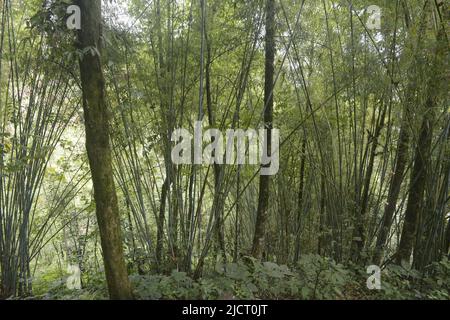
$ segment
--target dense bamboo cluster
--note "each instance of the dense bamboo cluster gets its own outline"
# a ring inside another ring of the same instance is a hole
[[[20,10],[18,1],[0,0],[0,297],[31,295],[33,279],[46,268],[65,269],[68,263],[80,266],[83,281],[93,271],[105,270],[110,298],[132,299],[128,274],[169,273],[175,268],[198,279],[221,264],[240,261],[248,256],[295,267],[302,255],[315,253],[341,263],[361,266],[398,264],[424,271],[432,263],[449,256],[450,236],[449,207],[450,155],[448,3],[433,0],[349,1],[266,0],[130,1],[123,3],[95,0],[75,1],[81,10],[81,30],[67,30],[66,2],[57,0],[30,1]],[[217,130],[263,128],[268,132],[263,145],[268,154],[278,154],[280,169],[275,176],[260,175],[261,165],[213,163],[209,164],[174,164],[172,132],[180,127],[193,132],[196,121],[202,121],[205,128]],[[373,4],[381,8],[380,28],[373,28],[364,9]],[[282,132],[279,151],[271,146],[272,129]]]

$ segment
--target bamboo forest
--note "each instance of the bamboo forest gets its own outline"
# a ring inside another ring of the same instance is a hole
[[[450,151],[449,56],[450,2],[441,0],[0,0],[0,300],[450,300]]]

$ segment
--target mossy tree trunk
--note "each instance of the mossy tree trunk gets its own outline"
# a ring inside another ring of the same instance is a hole
[[[445,36],[445,30],[441,27],[437,36],[435,52],[433,63],[429,69],[429,77],[427,91],[427,96],[424,108],[424,114],[415,151],[415,156],[410,181],[410,189],[401,237],[396,258],[398,264],[404,262],[409,263],[414,246],[416,240],[418,222],[420,217],[423,213],[425,203],[424,196],[426,189],[426,180],[430,170],[430,158],[432,149],[433,135],[433,127],[435,120],[435,114],[441,92],[447,89],[441,83],[447,83],[447,76],[444,62],[448,55],[448,51],[447,40]]]
[[[275,48],[275,0],[266,0],[266,24],[265,47],[265,75],[264,98],[264,121],[265,129],[267,129],[267,141],[265,141],[267,149],[267,155],[271,155],[271,133],[273,125],[273,111],[274,97],[273,93],[274,85],[274,70]],[[264,247],[265,231],[266,224],[268,217],[269,191],[270,187],[270,176],[261,174],[259,184],[259,196],[257,213],[254,236],[252,250],[252,256],[261,260]]]
[[[97,218],[101,240],[106,277],[109,293],[111,299],[132,299],[132,293],[125,262],[123,251],[119,212],[116,191],[113,176],[111,150],[109,132],[109,119],[105,97],[105,83],[102,69],[101,54],[102,21],[100,0],[77,0],[77,4],[81,10],[81,16],[82,28],[79,32],[78,37],[80,51],[89,48],[80,61],[80,69],[83,97],[83,105],[85,122],[86,144],[93,184]]]

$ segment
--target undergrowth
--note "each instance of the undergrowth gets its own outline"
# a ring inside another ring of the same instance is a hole
[[[450,274],[450,261],[446,259],[432,264],[423,272],[394,265],[387,266],[381,273],[381,290],[368,290],[366,283],[369,274],[359,267],[343,265],[317,255],[304,255],[294,268],[269,262],[260,262],[252,258],[246,258],[236,263],[218,264],[215,269],[204,275],[201,279],[195,280],[183,272],[174,270],[170,275],[158,275],[154,274],[130,276],[133,286],[136,299],[152,300],[165,299],[197,299],[204,300],[227,299],[268,299],[272,300],[287,299],[309,300],[320,299],[330,300],[403,299],[430,299],[449,300]],[[83,290],[68,290],[65,284],[66,277],[55,279],[50,275],[45,275],[36,281],[34,299],[107,299],[107,291],[102,273],[83,277]]]

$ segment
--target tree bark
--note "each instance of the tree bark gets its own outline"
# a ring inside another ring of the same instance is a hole
[[[450,258],[450,219],[447,223],[447,226],[445,234],[445,246],[444,251],[445,249],[445,256],[446,254],[449,260]]]
[[[416,88],[416,74],[414,71],[417,64],[417,55],[421,47],[423,30],[425,25],[425,13],[422,17],[419,36],[417,44],[416,53],[408,74],[408,85],[405,96],[405,105],[403,110],[402,119],[397,147],[397,151],[394,169],[389,187],[388,196],[383,216],[380,230],[377,239],[374,256],[373,260],[375,264],[380,264],[383,257],[387,239],[390,231],[395,210],[401,187],[404,177],[406,167],[408,160],[408,154],[410,146],[409,120],[411,117],[411,111],[414,103],[413,99]],[[407,7],[403,1],[402,3],[405,16],[405,23],[408,30],[410,29],[411,23]],[[424,10],[427,8],[427,3],[425,3]]]
[[[294,261],[293,259],[294,264],[297,263],[300,255],[301,229],[303,208],[304,188],[305,173],[306,161],[306,135],[302,142],[302,153],[300,163],[299,191],[298,193],[297,218],[295,239],[295,244]]]
[[[426,177],[427,159],[431,146],[432,133],[430,115],[426,114],[420,132],[419,140],[416,151],[413,170],[411,176],[411,186],[405,215],[405,219],[402,231],[400,244],[398,250],[396,259],[399,264],[403,261],[409,262],[413,247],[416,232],[416,228],[418,216],[422,208]]]
[[[89,49],[79,61],[83,96],[83,103],[86,137],[86,144],[93,184],[97,218],[101,240],[106,277],[109,293],[111,299],[132,299],[132,291],[128,276],[123,252],[119,210],[113,175],[111,151],[109,136],[109,117],[105,97],[105,83],[102,69],[101,54],[102,21],[100,0],[78,0],[77,4],[81,10],[82,30],[78,31],[79,50]]]
[[[159,212],[157,230],[156,254],[156,258],[159,270],[161,271],[163,246],[164,230],[165,214],[167,197],[170,186],[168,177],[166,177],[162,187],[161,195]]]
[[[266,0],[266,24],[265,47],[265,72],[264,107],[264,121],[265,129],[267,129],[267,141],[265,141],[267,149],[267,154],[271,155],[271,130],[273,126],[273,107],[274,97],[273,93],[274,85],[274,70],[275,48],[275,0]],[[268,218],[268,204],[269,198],[270,176],[262,175],[261,174],[259,184],[259,196],[257,214],[254,237],[253,239],[252,256],[261,260],[264,246],[266,222]]]
[[[436,47],[435,55],[430,70],[424,114],[415,153],[414,166],[411,174],[410,189],[403,228],[396,258],[396,262],[399,264],[403,262],[409,262],[416,238],[417,226],[419,216],[422,212],[424,204],[424,194],[430,157],[433,134],[433,126],[437,101],[440,91],[440,83],[445,83],[445,66],[444,62],[448,53],[444,30],[445,29],[441,28],[437,37]]]

